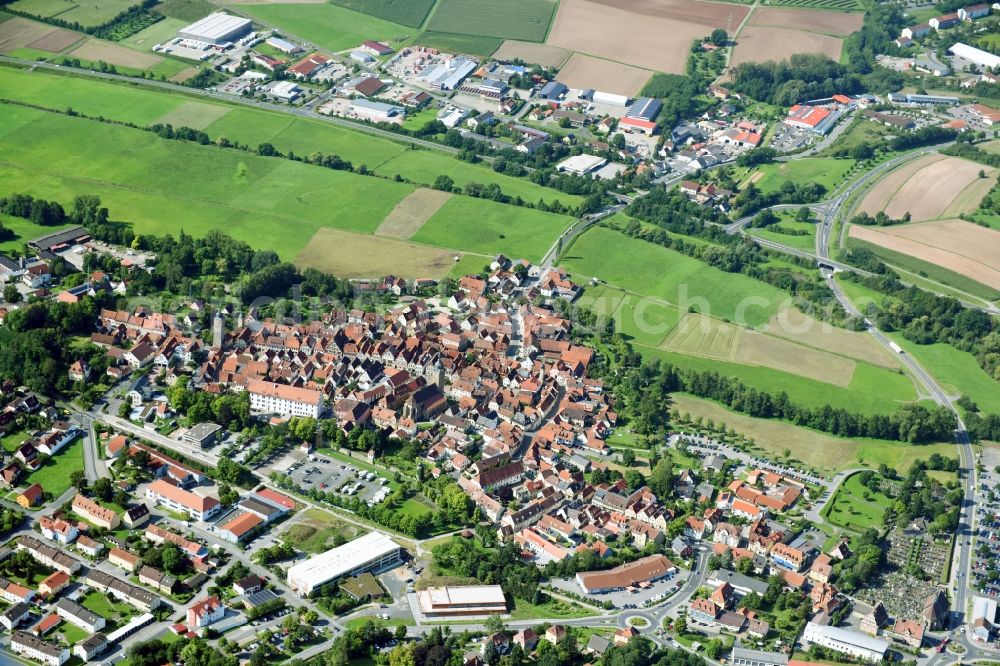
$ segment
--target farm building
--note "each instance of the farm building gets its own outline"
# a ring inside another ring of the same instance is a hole
[[[231,42],[249,33],[252,27],[252,20],[241,17],[235,16],[222,12],[215,12],[198,21],[178,30],[178,37],[195,41],[216,45]]]
[[[325,584],[364,572],[379,571],[396,566],[400,561],[401,548],[388,535],[375,531],[294,565],[287,570],[287,581],[290,588],[305,597]]]
[[[963,43],[957,42],[947,50],[953,55],[973,63],[981,67],[992,68],[1000,66],[1000,57],[991,53]]]

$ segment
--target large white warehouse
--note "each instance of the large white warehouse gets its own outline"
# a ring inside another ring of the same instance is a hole
[[[222,12],[215,12],[198,21],[183,28],[178,31],[178,37],[211,44],[221,44],[234,41],[251,31],[252,21],[246,18],[235,16]]]
[[[954,44],[949,50],[953,55],[969,61],[979,66],[991,69],[1000,65],[1000,56],[998,56],[972,46],[960,42]]]
[[[291,567],[287,571],[287,583],[292,590],[303,596],[307,596],[325,584],[347,577],[370,571],[380,571],[400,563],[401,547],[386,534],[376,531],[365,535],[348,543],[315,556]]]

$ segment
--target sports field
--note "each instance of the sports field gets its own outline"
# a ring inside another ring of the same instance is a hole
[[[931,222],[877,228],[851,224],[849,231],[850,238],[867,242],[938,266],[996,290],[1000,290],[1000,232],[961,220],[940,220]]]
[[[329,3],[319,4],[283,3],[279,4],[253,4],[241,5],[239,9],[257,20],[286,32],[293,37],[299,37],[330,51],[342,51],[351,49],[368,39],[397,44],[414,34],[414,29],[403,25],[357,12]]]
[[[465,34],[537,42],[543,41],[546,37],[556,4],[555,0],[505,0],[499,3],[488,0],[438,0],[427,24],[428,30],[445,33]]]
[[[677,306],[685,312],[690,306],[700,313],[741,322],[751,326],[763,326],[788,299],[787,293],[743,275],[727,273],[672,250],[633,238],[604,227],[596,227],[581,235],[566,252],[562,263],[581,283],[591,276],[598,277],[613,285],[638,294],[643,294]]]
[[[748,8],[740,5],[696,0],[561,0],[547,40],[549,44],[605,59],[655,71],[683,74],[693,39],[706,37],[714,28],[735,29],[747,15]]]
[[[511,206],[462,196],[451,198],[430,218],[410,240],[428,245],[466,251],[491,256],[501,252],[511,257],[525,258],[531,261],[539,261],[554,243],[564,229],[573,221],[571,217],[525,208]]]
[[[883,463],[905,474],[915,460],[928,458],[932,453],[953,456],[956,449],[953,444],[928,444],[916,446],[881,440],[860,438],[841,438],[778,420],[756,418],[734,412],[715,402],[684,394],[672,394],[674,405],[680,413],[725,424],[741,434],[753,439],[755,448],[772,457],[781,458],[786,448],[792,452],[792,459],[812,468],[830,473],[863,465],[875,467]]]
[[[345,278],[373,278],[391,275],[407,278],[443,278],[455,263],[456,256],[461,257],[460,253],[396,239],[354,233],[335,229],[324,228],[317,231],[295,258],[296,266],[313,267],[325,272]],[[479,257],[480,263],[489,263],[490,257]]]

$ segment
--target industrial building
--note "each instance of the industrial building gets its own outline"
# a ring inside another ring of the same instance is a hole
[[[252,28],[252,21],[246,18],[235,16],[222,12],[215,12],[198,21],[178,30],[178,38],[185,39],[216,45],[232,42],[249,33]]]
[[[790,663],[788,655],[778,652],[772,652],[743,648],[738,641],[732,650],[730,657],[730,663],[734,666],[786,666]]]
[[[405,115],[405,111],[403,107],[364,99],[356,99],[351,101],[351,111],[355,117],[373,122],[394,122],[396,119],[401,120]]]
[[[974,598],[970,634],[972,639],[982,642],[988,642],[996,620],[998,606],[997,601],[986,597],[978,596]]]
[[[463,57],[455,57],[429,66],[419,73],[415,80],[425,83],[428,87],[441,90],[455,90],[477,67],[477,62]]]
[[[640,119],[650,121],[654,121],[658,115],[662,107],[662,102],[657,99],[647,97],[643,97],[636,100],[629,108],[626,114],[627,118]]]
[[[602,157],[585,154],[580,154],[566,159],[556,165],[556,171],[578,175],[588,175],[601,168],[607,163],[607,159]]]
[[[952,55],[961,58],[979,66],[991,69],[1000,66],[1000,56],[995,55],[975,47],[959,42],[958,42],[948,49]]]
[[[287,574],[287,583],[292,590],[303,596],[307,596],[322,586],[346,577],[366,572],[378,572],[392,567],[400,563],[401,547],[386,534],[374,531],[348,543],[315,556],[288,569]]]
[[[808,622],[802,637],[805,642],[818,645],[866,661],[877,662],[883,659],[890,644],[889,641],[846,629]]]
[[[421,613],[427,618],[466,616],[484,616],[507,613],[507,602],[501,587],[497,585],[471,585],[463,586],[429,588],[418,592],[417,597]]]

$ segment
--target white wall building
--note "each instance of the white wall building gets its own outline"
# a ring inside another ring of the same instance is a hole
[[[69,648],[63,648],[55,644],[41,639],[28,632],[14,631],[10,640],[10,649],[15,653],[50,666],[60,666],[68,660],[70,656]]]
[[[348,543],[315,556],[291,567],[287,571],[287,583],[292,590],[303,596],[307,596],[325,584],[350,576],[370,571],[379,571],[394,566],[400,562],[401,547],[386,534],[376,531],[365,535]]]
[[[995,55],[975,47],[957,41],[949,50],[952,55],[963,59],[973,63],[981,67],[992,68],[1000,66],[1000,56]]]
[[[251,31],[252,21],[246,18],[235,16],[222,12],[215,12],[179,30],[178,37],[210,44],[221,44],[234,41]]]
[[[317,390],[287,386],[260,380],[250,380],[245,388],[249,392],[251,409],[258,412],[275,413],[280,415],[319,418],[323,402],[323,393]]]
[[[814,644],[867,661],[877,662],[882,660],[890,644],[888,640],[882,639],[858,632],[836,627],[820,625],[810,622],[806,626],[802,637],[804,641]]]

